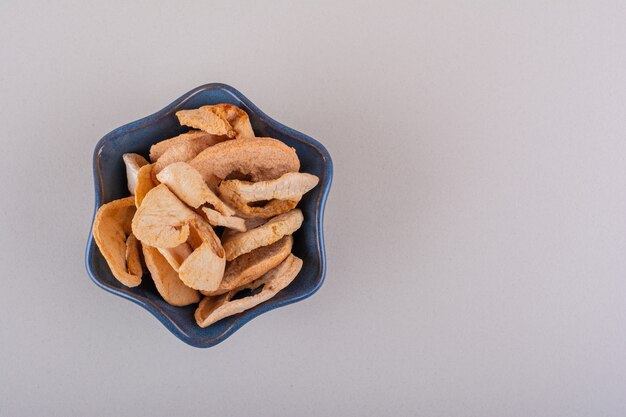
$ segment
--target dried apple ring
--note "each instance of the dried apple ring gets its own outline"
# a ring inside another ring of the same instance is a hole
[[[162,183],[167,185],[169,189],[175,193],[181,200],[193,208],[197,208],[206,203],[211,204],[216,210],[225,215],[229,216],[235,213],[233,210],[225,205],[211,190],[204,181],[201,175],[193,168],[188,164],[184,162],[178,162],[168,166],[157,174],[157,179]]]
[[[219,186],[219,190],[221,194],[227,194],[231,200],[236,200],[243,203],[255,202],[265,200],[290,200],[299,201],[303,195],[309,191],[317,185],[319,181],[319,177],[307,173],[291,172],[283,175],[277,179],[265,181],[253,182],[238,180],[226,180],[221,182]]]
[[[209,105],[203,106],[197,109],[177,111],[176,115],[181,125],[183,125],[202,130],[210,134],[224,136],[233,139],[254,138],[254,133],[248,115],[244,110],[236,106],[224,103],[224,104]]]
[[[253,138],[253,139],[225,141],[210,147],[198,154],[189,164],[198,171],[210,186],[217,186],[214,176],[219,179],[227,179],[229,175],[234,174],[247,177],[252,181],[262,181],[278,178],[286,173],[299,171],[300,162],[294,149],[280,141],[272,138]]]
[[[223,188],[220,195],[235,211],[240,217],[247,218],[256,218],[267,219],[287,212],[295,208],[300,199],[295,200],[272,200],[261,206],[251,206],[247,203],[243,201],[235,194],[233,194],[231,188]]]
[[[150,160],[154,163],[171,148],[178,147],[182,148],[190,146],[194,147],[196,144],[198,148],[204,149],[217,143],[223,139],[205,132],[198,130],[191,130],[191,131],[181,134],[175,137],[158,142],[151,146],[150,151]]]
[[[219,142],[216,136],[205,134],[205,136],[196,139],[192,141],[184,141],[173,144],[164,152],[154,164],[153,175],[153,179],[156,179],[156,175],[169,165],[178,162],[187,162],[192,160],[201,152]]]
[[[138,209],[147,193],[157,185],[158,185],[158,181],[153,178],[152,171],[154,167],[154,164],[149,164],[141,167],[138,172],[135,189],[134,188],[135,204]]]
[[[160,184],[147,193],[132,221],[132,230],[137,239],[150,246],[162,248],[171,248],[177,246],[186,241],[189,235],[189,223],[197,214],[180,201],[164,184]]]
[[[134,195],[137,183],[137,179],[140,168],[149,163],[143,156],[135,153],[125,153],[122,157],[126,167],[127,183],[128,188],[131,195]]]
[[[141,282],[142,272],[131,262],[128,266],[127,259],[127,244],[128,236],[131,235],[131,222],[136,210],[133,196],[103,204],[99,209],[94,220],[93,229],[93,235],[96,243],[107,263],[114,277],[125,286],[130,287],[137,287]]]
[[[198,302],[200,299],[200,294],[195,290],[185,285],[180,279],[177,272],[171,266],[156,248],[144,245],[143,250],[144,258],[158,292],[168,304],[176,306],[184,306]]]
[[[260,226],[242,233],[238,232],[230,232],[222,237],[222,242],[226,255],[226,260],[230,261],[259,247],[269,245],[281,239],[283,236],[291,234],[300,228],[303,221],[303,215],[300,209],[294,209],[289,212],[273,218],[266,223]]]
[[[272,298],[280,291],[288,286],[295,278],[301,269],[303,263],[301,259],[293,255],[289,255],[281,264],[269,271],[260,278],[243,287],[219,296],[205,297],[200,303],[194,314],[197,323],[200,327],[204,328],[226,317],[243,312]],[[252,294],[241,298],[235,298],[239,294],[244,293],[248,291]]]
[[[254,281],[279,264],[290,254],[293,244],[293,239],[291,235],[287,235],[271,245],[260,247],[246,254],[240,256],[231,262],[228,262],[225,269],[223,278],[218,289],[211,292],[202,291],[202,294],[209,296],[223,294]]]
[[[218,288],[223,277],[225,266],[225,253],[220,241],[210,225],[203,220],[200,215],[196,214],[191,224],[189,242],[194,250],[181,264],[178,272],[181,279],[187,286],[199,290],[212,291]]]

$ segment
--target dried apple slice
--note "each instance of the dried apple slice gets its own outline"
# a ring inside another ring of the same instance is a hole
[[[137,183],[137,179],[138,173],[141,167],[148,164],[148,161],[142,156],[138,154],[134,153],[125,153],[122,157],[126,167],[127,184],[130,194],[134,195]]]
[[[319,181],[318,177],[310,174],[293,172],[285,174],[275,180],[253,182],[238,180],[225,180],[221,182],[218,188],[221,197],[243,217],[248,218],[254,217],[263,218],[268,218],[287,212],[295,207],[305,193],[311,190]],[[267,201],[263,206],[248,205],[263,200]]]
[[[183,162],[178,162],[169,165],[157,174],[157,179],[162,183],[167,185],[169,189],[175,193],[177,197],[190,206],[196,208],[206,203],[211,204],[218,211],[227,216],[234,214],[233,210],[225,205],[209,188],[199,173],[187,163]]]
[[[291,253],[293,242],[292,235],[287,235],[271,245],[260,247],[246,254],[240,256],[231,262],[227,262],[224,274],[224,276],[217,290],[210,292],[202,291],[202,295],[220,295],[245,285],[257,279],[267,272],[275,267],[279,264]]]
[[[194,213],[195,217],[191,222],[189,241],[194,250],[181,264],[178,272],[181,279],[187,286],[199,290],[212,291],[218,288],[223,277],[225,266],[225,253],[219,239],[209,224],[205,222],[200,215]]]
[[[230,261],[259,247],[269,245],[281,239],[283,236],[291,234],[300,228],[303,221],[303,215],[300,209],[294,209],[289,212],[273,218],[266,223],[260,226],[245,232],[230,232],[222,236],[222,243],[226,256],[226,260]]]
[[[276,267],[269,271],[260,278],[245,286],[222,295],[206,297],[201,301],[194,315],[197,323],[200,327],[205,328],[214,323],[226,317],[243,312],[270,299],[280,291],[285,288],[295,279],[302,267],[302,260],[294,255],[290,255]],[[243,298],[237,298],[239,294],[243,294]],[[248,291],[250,295],[245,296]]]
[[[204,149],[217,143],[223,139],[205,132],[198,130],[192,130],[172,138],[161,141],[151,146],[150,151],[150,159],[152,163],[157,162],[160,157],[167,152],[170,148],[177,147],[180,149],[186,147],[191,144],[191,147],[195,147]]]
[[[236,106],[228,104],[206,105],[197,109],[177,111],[176,115],[179,120],[180,124],[201,130],[214,135],[226,136],[232,139],[253,138],[254,134],[250,122],[248,114],[242,109]]]
[[[261,181],[275,179],[289,172],[299,172],[300,162],[294,149],[280,141],[272,138],[253,138],[244,140],[232,140],[219,143],[204,150],[195,157],[189,164],[198,171],[210,186],[216,183],[214,178],[225,179],[232,174],[248,177],[252,181]]]
[[[176,306],[184,306],[198,302],[200,299],[200,294],[195,290],[186,286],[180,279],[178,274],[156,248],[147,245],[143,245],[143,253],[146,265],[151,274],[152,278],[159,293],[167,303]]]
[[[253,182],[238,180],[226,180],[221,182],[219,186],[220,193],[224,194],[228,194],[231,199],[246,203],[275,199],[280,200],[290,200],[299,201],[305,193],[309,191],[317,185],[320,179],[317,176],[305,173],[293,172],[284,174],[279,179],[265,181]]]
[[[104,204],[99,208],[94,220],[93,229],[94,238],[97,245],[110,268],[112,273],[117,280],[127,287],[137,287],[141,282],[141,272],[140,268],[136,268],[132,253],[132,249],[129,249],[131,261],[129,266],[127,262],[127,248],[131,245],[127,245],[128,237],[131,233],[131,222],[136,210],[134,203],[134,198],[132,196]]]
[[[171,145],[159,158],[154,164],[153,174],[153,178],[167,166],[176,162],[187,162],[192,160],[201,152],[219,142],[216,136],[208,135],[192,141],[184,141]]]
[[[148,192],[132,221],[132,230],[135,236],[143,243],[147,245],[162,248],[172,248],[186,241],[189,236],[189,223],[197,214],[180,201],[169,189],[166,185],[160,184]]]
[[[136,185],[134,190],[135,200],[135,204],[138,209],[146,194],[158,184],[158,180],[156,183],[152,175],[152,170],[155,164],[149,164],[141,167],[138,172]]]
[[[220,195],[220,196],[229,206],[233,208],[236,214],[243,218],[256,218],[265,219],[285,213],[295,208],[300,200],[272,200],[261,206],[251,206],[241,200],[236,196],[232,195],[230,189],[224,188]]]

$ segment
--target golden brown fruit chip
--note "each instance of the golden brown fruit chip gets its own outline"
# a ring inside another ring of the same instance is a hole
[[[138,173],[141,167],[148,164],[148,161],[142,156],[138,154],[134,153],[127,153],[123,155],[123,160],[126,166],[127,184],[130,193],[133,194],[135,193],[135,188],[137,184],[137,179]]]
[[[237,180],[223,180],[219,186],[220,193],[229,195],[231,199],[247,203],[265,200],[290,200],[299,201],[304,194],[309,191],[317,185],[320,179],[317,176],[305,173],[294,172],[284,174],[279,179],[256,182],[252,182]]]
[[[126,243],[126,260],[128,272],[133,275],[138,276],[142,276],[143,271],[139,254],[140,250],[140,243],[132,233],[128,237]]]
[[[202,207],[202,210],[206,216],[209,223],[213,226],[221,226],[241,232],[245,232],[247,230],[245,221],[243,218],[234,216],[226,216],[217,211],[207,207]]]
[[[288,212],[297,206],[299,200],[272,200],[261,206],[251,206],[241,200],[235,195],[230,194],[232,191],[225,187],[220,195],[234,210],[237,215],[244,218],[269,218]]]
[[[176,306],[184,306],[198,302],[200,299],[200,295],[197,291],[186,286],[180,279],[177,272],[172,268],[164,257],[159,252],[156,248],[145,245],[143,245],[143,252],[146,265],[151,274],[152,278],[159,293],[167,303]]]
[[[246,254],[240,256],[231,262],[227,263],[222,281],[218,289],[212,292],[202,292],[203,295],[220,295],[245,285],[257,279],[267,272],[275,267],[283,261],[291,252],[293,241],[292,235],[287,235],[271,245],[260,247]]]
[[[226,260],[230,261],[259,247],[269,245],[281,239],[283,236],[291,234],[300,228],[303,221],[303,215],[300,209],[296,209],[271,219],[266,223],[256,228],[243,232],[230,232],[222,236],[222,242],[226,255]]]
[[[222,140],[221,138],[199,130],[192,130],[172,138],[161,141],[151,146],[150,151],[150,159],[152,163],[157,162],[160,157],[168,150],[174,146],[180,146],[184,147],[188,144],[195,143],[199,144],[203,149],[216,143]]]
[[[153,188],[157,185],[154,181],[152,174],[152,170],[155,164],[149,164],[141,167],[138,172],[136,185],[134,190],[135,200],[135,204],[137,208],[139,208],[146,194]]]
[[[224,141],[208,148],[197,155],[189,164],[196,169],[209,184],[216,183],[213,177],[224,179],[233,173],[248,177],[252,181],[261,181],[275,179],[289,172],[299,172],[300,162],[294,149],[278,140],[270,138],[251,138],[253,139]]]
[[[169,189],[175,193],[181,200],[193,208],[197,208],[203,204],[208,203],[221,213],[230,216],[235,212],[225,205],[209,188],[199,173],[187,163],[183,162],[177,162],[169,165],[157,174],[157,179],[162,183],[167,185]]]
[[[230,138],[252,138],[254,135],[247,113],[243,110],[236,106],[228,104],[206,105],[197,109],[189,110],[180,110],[176,114],[181,125],[185,125],[193,128],[200,129],[208,133],[216,135],[224,135]]]
[[[189,235],[189,227],[188,223],[196,214],[177,198],[164,184],[160,184],[148,192],[132,221],[132,230],[135,236],[143,243],[150,246],[165,248],[171,248],[177,246],[186,241]]]
[[[206,134],[206,136],[200,137],[192,141],[181,141],[170,146],[159,158],[155,163],[153,174],[155,179],[158,173],[167,166],[176,162],[187,162],[193,159],[204,150],[219,142],[220,139],[218,137]]]
[[[276,267],[269,271],[260,278],[243,287],[219,296],[205,297],[200,303],[195,312],[195,318],[197,323],[200,327],[204,328],[226,317],[240,313],[270,299],[291,283],[298,274],[302,266],[302,260],[294,255],[290,255]],[[234,300],[233,299],[239,292],[248,290],[253,294],[248,296]]]
[[[203,220],[201,216],[194,213],[195,217],[191,223],[190,238],[189,240],[194,250],[181,264],[179,270],[179,275],[182,281],[188,286],[195,289],[208,291],[212,291],[218,288],[224,274],[225,262],[225,257],[224,250],[217,236],[210,225]]]
[[[188,242],[185,242],[173,248],[157,248],[160,253],[165,258],[175,271],[179,271],[180,266],[189,255],[193,252],[193,248],[189,244]]]
[[[192,288],[209,291],[218,288],[223,276],[225,264],[225,260],[222,254],[221,258],[208,244],[203,244],[195,250],[187,258],[180,267],[179,272],[181,279],[188,286]]]
[[[131,222],[136,210],[134,203],[134,198],[132,196],[104,204],[99,208],[94,220],[93,229],[94,238],[97,245],[110,268],[112,273],[117,280],[127,287],[137,287],[141,282],[141,273],[135,274],[129,272],[127,264],[127,238],[131,233]],[[137,272],[133,264],[133,272]]]

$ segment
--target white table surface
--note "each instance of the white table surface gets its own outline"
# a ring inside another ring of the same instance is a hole
[[[131,5],[105,2],[45,4],[14,1],[0,4],[0,145],[0,416],[231,416],[624,416],[626,412],[626,10],[623,2],[476,2],[323,2],[312,6],[285,2],[141,2]],[[208,81],[232,84],[272,117],[322,141],[334,158],[335,176],[326,215],[328,270],[325,284],[314,297],[255,319],[222,344],[207,350],[192,348],[179,341],[146,311],[93,285],[84,268],[84,249],[94,207],[90,157],[98,139],[114,128],[158,110],[187,91]]]

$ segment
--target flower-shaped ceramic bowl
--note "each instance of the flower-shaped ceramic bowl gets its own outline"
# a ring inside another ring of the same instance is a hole
[[[144,274],[141,285],[135,288],[126,288],[115,279],[95,243],[90,230],[86,253],[86,268],[92,280],[103,289],[134,302],[149,311],[175,335],[188,344],[198,347],[209,347],[221,342],[253,318],[272,309],[299,301],[312,295],[322,285],[325,275],[325,255],[323,233],[324,206],[330,188],[333,172],[332,160],[327,150],[317,141],[270,118],[239,92],[230,86],[222,84],[208,84],[190,91],[157,113],[115,129],[100,140],[95,147],[93,158],[93,170],[95,190],[95,211],[103,204],[129,195],[126,184],[125,168],[121,155],[130,152],[138,153],[147,157],[152,144],[185,132],[188,128],[180,126],[175,116],[175,112],[182,109],[191,109],[210,104],[227,103],[239,106],[247,112],[256,135],[276,138],[294,148],[301,162],[301,171],[317,175],[320,179],[319,184],[302,199],[299,205],[305,215],[303,225],[294,235],[293,253],[304,260],[303,268],[293,282],[273,298],[247,311],[224,319],[204,329],[199,327],[194,320],[195,305],[184,307],[175,307],[166,303],[157,292],[149,275]]]

